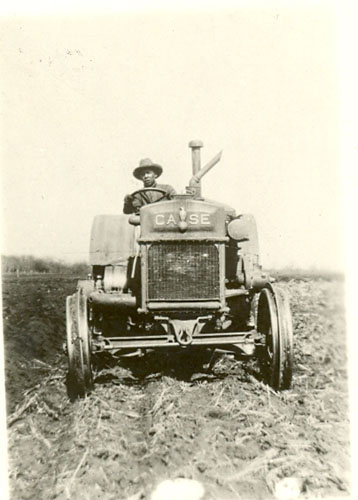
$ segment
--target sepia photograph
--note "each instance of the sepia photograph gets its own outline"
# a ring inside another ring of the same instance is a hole
[[[345,233],[355,225],[345,191],[358,175],[346,176],[344,64],[342,11],[334,1],[224,1],[190,2],[67,2],[6,5],[0,12],[1,167],[2,423],[2,497],[8,500],[319,500],[354,498],[352,409],[354,352],[349,343],[349,287],[354,275],[347,272],[347,258],[354,253]]]

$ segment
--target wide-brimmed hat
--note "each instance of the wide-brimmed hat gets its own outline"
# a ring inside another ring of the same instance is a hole
[[[141,177],[144,171],[149,169],[153,171],[156,175],[158,177],[162,174],[163,170],[163,169],[160,165],[153,163],[151,159],[150,158],[147,158],[140,160],[139,166],[134,169],[133,174],[137,179],[141,179]]]

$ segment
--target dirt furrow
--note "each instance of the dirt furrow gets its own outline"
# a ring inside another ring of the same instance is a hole
[[[227,356],[219,357],[211,371],[205,368],[210,354],[160,352],[112,361],[107,360],[97,367],[94,392],[88,397],[73,403],[68,400],[65,384],[66,368],[65,359],[53,366],[37,359],[21,362],[24,370],[38,384],[17,398],[20,403],[9,416],[9,444],[11,500],[126,500],[132,497],[138,500],[149,500],[151,492],[163,479],[183,477],[199,480],[205,487],[207,500],[261,499],[272,498],[275,486],[283,477],[296,477],[305,498],[344,495],[349,491],[348,409],[345,338],[341,283],[295,281],[283,284],[290,291],[295,329],[295,365],[293,390],[277,394],[262,383],[255,362],[238,361]]]

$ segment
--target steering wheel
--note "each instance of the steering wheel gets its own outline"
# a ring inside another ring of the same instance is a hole
[[[136,191],[129,196],[134,197],[138,194],[144,196],[140,196],[140,198],[148,203],[154,203],[158,202],[164,199],[164,198],[168,198],[168,194],[165,190],[158,188],[153,188],[143,188]],[[146,196],[147,191],[148,192],[157,192],[161,194],[162,194],[162,196],[153,202],[150,201]]]

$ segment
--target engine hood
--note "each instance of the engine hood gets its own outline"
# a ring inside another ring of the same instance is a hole
[[[141,239],[153,241],[160,239],[174,239],[178,240],[197,239],[210,239],[221,240],[226,239],[226,228],[227,212],[224,205],[219,203],[202,200],[196,200],[183,195],[171,200],[143,206],[140,212]]]

